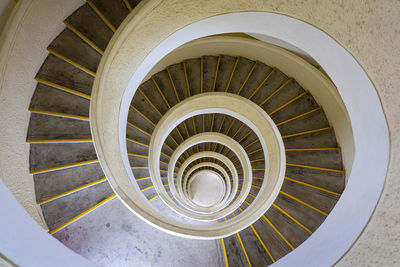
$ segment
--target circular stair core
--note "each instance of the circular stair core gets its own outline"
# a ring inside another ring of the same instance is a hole
[[[203,172],[196,173],[193,177],[189,186],[189,194],[192,201],[198,205],[205,207],[209,207],[214,205],[218,203],[223,198],[224,194],[224,184],[221,178],[215,173],[211,171],[201,171]]]

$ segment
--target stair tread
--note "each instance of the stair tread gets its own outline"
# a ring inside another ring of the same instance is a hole
[[[189,59],[185,61],[186,67],[187,75],[191,96],[195,95],[200,94],[201,90],[201,84],[200,80],[201,72],[201,67],[200,60],[199,58],[195,58],[193,59]]]
[[[314,210],[299,203],[294,200],[280,194],[277,198],[274,203],[284,210],[294,218],[312,231],[314,232],[320,225],[325,219],[327,217],[319,213]]]
[[[30,171],[38,171],[51,168],[62,167],[67,165],[98,159],[92,143],[51,143],[49,144],[31,144],[30,149]]]
[[[95,205],[113,194],[113,191],[108,183],[102,183],[83,190],[44,204],[42,206],[43,215],[50,230],[55,229],[63,224],[79,215]]]
[[[324,212],[328,213],[332,210],[336,203],[339,197],[322,191],[289,181],[286,180],[282,186],[281,190],[307,203]]]
[[[226,249],[229,266],[245,266],[247,265],[247,261],[242,248],[239,242],[236,234],[231,236],[224,238],[225,247]]]
[[[340,150],[328,150],[324,151],[286,151],[286,162],[288,163],[305,165],[331,169],[342,170],[342,159]]]
[[[54,83],[83,93],[89,95],[91,94],[92,87],[93,81],[93,77],[87,73],[79,69],[59,58],[51,54],[49,54],[37,74],[37,77]]]
[[[267,222],[262,218],[261,218],[253,224],[254,227],[270,252],[272,256],[275,260],[277,260],[284,256],[291,251],[290,247],[289,247]]]
[[[255,62],[251,60],[246,58],[240,57],[237,65],[229,85],[227,92],[234,94],[238,94],[238,93],[246,78],[250,72]]]
[[[87,99],[65,92],[43,84],[38,84],[38,85],[32,98],[30,106],[30,109],[38,110],[42,110],[54,112],[61,113],[76,115],[88,117],[89,115],[89,107],[90,103]]]
[[[65,29],[55,38],[49,46],[49,49],[56,52],[69,59],[87,68],[93,72],[96,72],[99,63],[101,58],[100,54],[75,34],[71,31],[69,29]]]
[[[327,127],[329,127],[329,124],[323,111],[322,110],[318,110],[295,120],[293,120],[285,124],[278,126],[278,128],[282,136],[291,134],[301,132]]]
[[[236,61],[235,57],[225,55],[221,55],[219,70],[216,82],[215,91],[218,92],[225,92],[227,86],[230,78],[233,67]]]
[[[78,120],[58,117],[41,114],[32,113],[30,119],[27,136],[27,140],[51,140],[78,139],[91,139],[90,125],[88,121]]]
[[[114,26],[116,28],[118,28],[122,22],[129,13],[129,11],[125,5],[122,0],[120,1],[98,0],[92,0],[95,5],[104,15]]]
[[[218,62],[218,57],[214,56],[204,56],[203,59],[203,91],[204,93],[213,92],[214,83],[216,70]]]
[[[277,123],[285,121],[296,116],[307,112],[319,107],[312,96],[310,94],[306,94],[279,110],[270,116],[272,120]],[[300,95],[293,94],[285,99],[285,104],[292,100]]]
[[[263,102],[266,98],[270,96],[281,86],[290,79],[289,78],[289,77],[282,72],[278,70],[275,70],[269,77],[266,82],[261,85],[261,87],[253,88],[251,93],[249,97],[251,97],[250,100],[257,104],[259,104]]]
[[[294,247],[296,247],[303,243],[310,235],[309,233],[289,218],[282,213],[277,210],[276,208],[272,207],[267,211],[265,215],[271,222],[282,234]]]
[[[247,99],[249,99],[249,98],[253,92],[257,89],[273,70],[271,67],[261,62],[258,62],[254,69],[254,70],[251,75],[248,79],[245,85],[240,93],[240,95]]]
[[[68,23],[77,29],[87,38],[89,39],[102,49],[104,52],[113,34],[113,32],[108,28],[97,14],[93,10],[86,2],[85,4],[78,9],[66,19],[67,23]]]
[[[90,183],[96,181],[105,177],[100,166],[101,165],[97,163],[71,168],[65,169],[57,171],[44,173],[34,175],[35,191],[36,197],[36,201],[39,202],[50,198],[68,191]]]
[[[290,149],[301,148],[309,148],[332,147],[336,147],[338,146],[335,135],[333,129],[329,129],[331,130],[327,130],[314,133],[287,138],[283,139],[284,144],[286,148]]]

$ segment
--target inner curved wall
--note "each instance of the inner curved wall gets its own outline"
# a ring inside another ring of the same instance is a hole
[[[315,234],[294,252],[279,263],[297,262],[296,258],[304,253],[309,254],[313,247],[324,240],[335,239],[331,235],[346,227],[346,221],[350,224],[349,217],[356,220],[353,229],[348,229],[348,235],[341,240],[335,240],[337,249],[334,253],[325,246],[319,247],[321,252],[307,262],[332,264],[342,256],[362,230],[371,214],[380,194],[386,172],[388,153],[387,129],[385,119],[379,109],[373,111],[365,109],[356,102],[352,102],[353,95],[342,89],[362,84],[365,89],[373,93],[367,96],[366,102],[374,106],[380,107],[379,101],[374,94],[375,90],[363,71],[349,54],[323,33],[303,23],[275,14],[250,12],[246,13],[228,14],[210,18],[190,25],[171,35],[149,53],[143,62],[141,60],[128,63],[131,67],[130,71],[135,70],[129,85],[131,89],[123,101],[120,119],[121,127],[126,119],[126,111],[123,111],[138,84],[159,59],[178,46],[190,40],[212,34],[242,31],[244,32],[263,33],[267,31],[276,37],[298,45],[315,58],[328,73],[332,71],[331,77],[337,81],[339,91],[346,102],[351,102],[349,113],[353,126],[355,125],[356,152],[361,152],[356,157],[355,166],[350,177],[349,185],[340,202],[348,205],[337,205],[332,214]],[[305,36],[313,35],[322,42],[327,42],[325,47],[333,50],[340,66],[348,66],[353,69],[353,83],[346,83],[348,72],[332,67],[335,59],[327,58],[325,53],[321,54],[320,43],[308,42],[297,35],[297,32],[306,32]],[[358,123],[362,112],[364,116],[368,114],[374,122],[380,126],[376,131],[365,131],[368,125]],[[378,135],[382,138],[374,144],[370,144],[370,149],[374,150],[374,155],[363,153],[363,142],[370,138],[375,139],[374,135]],[[203,14],[198,9],[192,17],[179,18],[181,25],[186,20],[192,21],[201,16],[215,14],[216,10],[214,6],[212,11],[202,10]],[[368,164],[366,159],[378,161],[374,170],[360,169],[360,165]],[[128,76],[124,73],[112,73],[116,75],[121,75],[119,81],[125,81],[121,84],[120,91],[126,85]],[[350,205],[356,199],[363,200],[366,205],[361,209]],[[96,115],[95,122],[102,116],[108,117],[110,115],[92,111],[90,115]],[[117,43],[119,50],[117,58],[124,54],[121,43]],[[168,4],[161,4],[156,7],[164,11],[168,10]],[[112,81],[101,80],[101,84],[109,87],[112,86]],[[171,34],[164,24],[161,35]],[[150,51],[141,51],[136,60],[140,58]],[[173,15],[171,12],[169,19],[173,21],[176,17],[175,8]],[[120,138],[124,138],[125,134],[123,128],[120,128]],[[363,179],[362,190],[360,184],[356,185],[361,176]],[[360,136],[361,132],[366,132],[371,136]],[[365,191],[372,197],[364,199]],[[95,140],[99,129],[95,128],[94,134]],[[377,175],[381,180],[372,179]],[[157,19],[147,15],[147,19]],[[136,41],[132,40],[128,41],[131,45]],[[157,16],[153,9],[151,15]],[[158,43],[159,37],[152,41]],[[222,13],[227,13],[226,9],[222,9]],[[282,31],[282,25],[288,28]],[[166,12],[161,12],[165,18]],[[375,186],[368,185],[368,181]],[[358,187],[356,191],[350,190]],[[114,124],[114,129],[119,128]],[[113,65],[116,62],[114,57]]]
[[[341,149],[344,167],[346,171],[346,182],[351,171],[355,153],[354,148],[354,138],[350,121],[347,110],[336,87],[325,74],[303,59],[296,55],[286,50],[270,44],[261,41],[248,38],[225,36],[211,36],[199,39],[196,39],[177,48],[161,59],[151,70],[146,76],[144,80],[150,79],[152,75],[164,69],[168,66],[179,63],[186,59],[195,58],[205,55],[216,55],[227,54],[235,56],[240,56],[261,62],[267,65],[275,67],[296,80],[307,90],[311,93],[318,103],[322,106],[329,121],[335,130],[336,137]]]

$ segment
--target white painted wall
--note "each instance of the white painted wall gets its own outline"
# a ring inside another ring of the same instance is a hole
[[[266,43],[275,45],[287,50],[301,57],[307,61],[311,64],[316,67],[319,67],[319,64],[307,53],[301,49],[295,46],[280,39],[274,38],[275,37],[260,34],[250,33],[246,33],[251,36]]]
[[[0,212],[1,216],[0,223],[0,253],[11,261],[19,266],[41,266],[46,267],[63,266],[67,267],[72,266],[94,266],[92,263],[70,250],[40,227],[16,200],[4,184],[0,178]]]
[[[30,114],[28,108],[37,83],[34,79],[36,74],[47,55],[46,49],[50,42],[64,29],[63,20],[85,2],[82,0],[21,0],[13,11],[12,18],[6,29],[0,38],[0,120],[1,124],[0,131],[0,177],[16,198],[25,208],[31,216],[46,229],[46,225],[42,219],[40,207],[36,204],[33,181],[33,177],[29,173],[29,146],[26,142],[27,130],[29,124]]]
[[[46,47],[63,28],[62,20],[84,2],[80,0],[22,0],[17,5],[12,14],[12,19],[0,39],[0,191],[0,253],[11,261],[20,266],[93,266],[90,262],[68,249],[46,232],[44,223],[41,219],[41,212],[35,200],[32,174],[29,174],[29,145],[25,143],[27,129],[30,115],[28,111],[30,100],[36,86],[34,76],[47,55]]]

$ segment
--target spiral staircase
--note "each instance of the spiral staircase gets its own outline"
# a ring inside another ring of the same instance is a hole
[[[194,250],[187,250],[186,254],[199,254],[195,249],[200,242],[205,246],[218,249],[216,265],[237,266],[261,266],[270,265],[295,249],[311,235],[323,222],[335,205],[344,189],[345,181],[341,152],[336,141],[335,133],[321,108],[310,93],[292,78],[271,65],[234,55],[204,55],[198,58],[188,58],[157,73],[140,85],[131,102],[126,128],[126,146],[135,185],[149,204],[161,214],[182,223],[204,226],[227,223],[239,216],[244,217],[262,195],[269,182],[267,152],[261,137],[248,122],[229,114],[217,111],[201,112],[183,119],[169,130],[160,147],[154,148],[152,140],[159,134],[157,130],[177,108],[209,97],[233,99],[256,106],[272,119],[283,141],[286,160],[284,180],[277,197],[265,213],[247,227],[224,237],[211,240],[193,240],[171,235],[167,242],[178,242],[183,248],[186,242]],[[50,234],[77,252],[90,258],[84,248],[70,240],[87,214],[100,217],[112,216],[108,205],[122,205],[103,173],[92,140],[89,111],[92,87],[101,58],[113,34],[125,18],[140,2],[128,0],[89,0],[64,21],[66,27],[48,47],[49,54],[36,75],[37,86],[29,108],[31,115],[27,138],[30,148],[30,171],[33,175],[37,202],[40,206]],[[194,201],[199,174],[218,176],[223,189],[219,200],[204,206]],[[129,229],[143,230],[146,221],[137,220],[123,226]],[[155,229],[147,238],[156,245],[161,230]],[[138,245],[137,250],[150,250],[152,245]],[[158,263],[163,266],[176,265],[171,262]],[[155,157],[158,164],[151,163]]]

